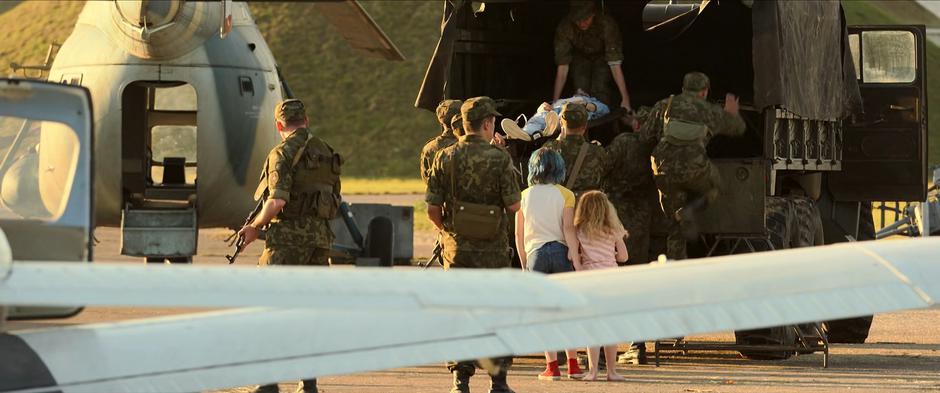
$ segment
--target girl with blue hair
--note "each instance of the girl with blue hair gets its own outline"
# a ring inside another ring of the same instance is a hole
[[[548,148],[540,148],[531,155],[528,165],[528,188],[522,191],[521,208],[516,212],[515,241],[523,269],[548,274],[580,270],[580,259],[578,238],[574,225],[575,194],[560,184],[565,178],[565,163],[560,153]],[[545,371],[537,377],[541,380],[559,380],[561,376],[557,361],[557,352],[545,352],[547,366]],[[577,352],[573,350],[566,350],[568,361],[568,378],[579,378],[584,375],[577,362]]]

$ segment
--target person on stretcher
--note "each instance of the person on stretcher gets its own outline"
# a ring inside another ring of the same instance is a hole
[[[574,97],[557,100],[553,103],[543,102],[537,109],[535,114],[527,120],[522,114],[515,121],[506,117],[501,122],[502,129],[510,139],[519,139],[529,141],[554,135],[559,127],[559,114],[562,108],[566,103],[575,102],[583,103],[588,110],[588,121],[602,117],[610,113],[608,106],[597,99],[586,94],[579,89]],[[525,123],[521,128],[518,123],[521,118]]]

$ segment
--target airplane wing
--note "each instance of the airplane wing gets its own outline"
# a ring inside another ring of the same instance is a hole
[[[557,300],[553,293],[563,290],[562,286],[514,269],[510,271],[478,270],[455,275],[440,270],[424,271],[409,269],[364,269],[313,267],[272,266],[262,269],[252,266],[200,267],[188,265],[170,267],[103,263],[85,264],[62,262],[17,262],[12,265],[12,272],[5,281],[0,281],[0,303],[11,305],[81,306],[86,305],[172,307],[301,307],[321,309],[426,309],[442,307],[469,307],[487,309],[547,308],[551,310],[583,306],[584,300],[575,295]],[[488,284],[485,292],[480,292],[479,285],[482,281]]]
[[[452,359],[470,359],[565,348],[834,319],[932,306],[940,295],[940,263],[936,256],[940,238],[854,243],[635,267],[534,277],[552,290],[547,299],[562,302],[569,296],[581,297],[588,305],[557,310],[476,308],[472,305],[387,309],[382,304],[373,309],[240,309],[137,321],[18,332],[0,336],[0,354],[17,360],[0,364],[0,391],[29,392],[58,389],[64,392],[132,391],[194,391],[441,362]],[[506,283],[461,270],[443,273],[465,281],[481,295]],[[215,279],[224,280],[228,273],[220,269]],[[395,273],[356,269],[364,274]],[[15,263],[7,281],[19,274]]]
[[[348,42],[350,46],[371,56],[394,61],[401,61],[405,59],[403,55],[391,40],[356,0],[342,0],[340,1],[322,1],[314,3],[320,12],[339,32]]]

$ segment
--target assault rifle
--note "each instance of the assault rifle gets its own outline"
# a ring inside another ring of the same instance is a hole
[[[268,190],[266,189],[259,199],[254,209],[250,213],[246,219],[242,227],[249,225],[253,222],[256,217],[262,210],[268,195]],[[233,264],[245,246],[244,241],[244,236],[236,233],[238,238],[229,244],[229,247],[235,246],[235,252],[231,255],[225,255],[225,257],[229,262],[229,264]]]
[[[439,264],[443,267],[444,265],[442,254],[443,249],[440,240],[438,239],[435,244],[435,246],[432,252],[432,257],[428,259],[424,265],[422,265],[422,269],[428,269],[431,265],[431,264],[435,262]]]

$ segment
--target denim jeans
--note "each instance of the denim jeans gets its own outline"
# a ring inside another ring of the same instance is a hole
[[[567,246],[557,241],[553,241],[545,244],[535,250],[527,262],[527,268],[532,271],[548,274],[568,272],[574,271],[573,265],[569,260],[567,256],[568,250]]]
[[[588,96],[577,96],[570,98],[557,100],[552,105],[552,109],[556,114],[560,114],[562,108],[566,103],[573,102],[587,102],[596,104],[596,110],[593,112],[589,112],[589,121],[606,115],[610,113],[608,106],[596,98]],[[541,132],[545,127],[545,122],[544,118],[547,111],[543,111],[540,107],[532,117],[528,119],[526,123],[522,129],[527,133],[531,135],[537,132]]]

